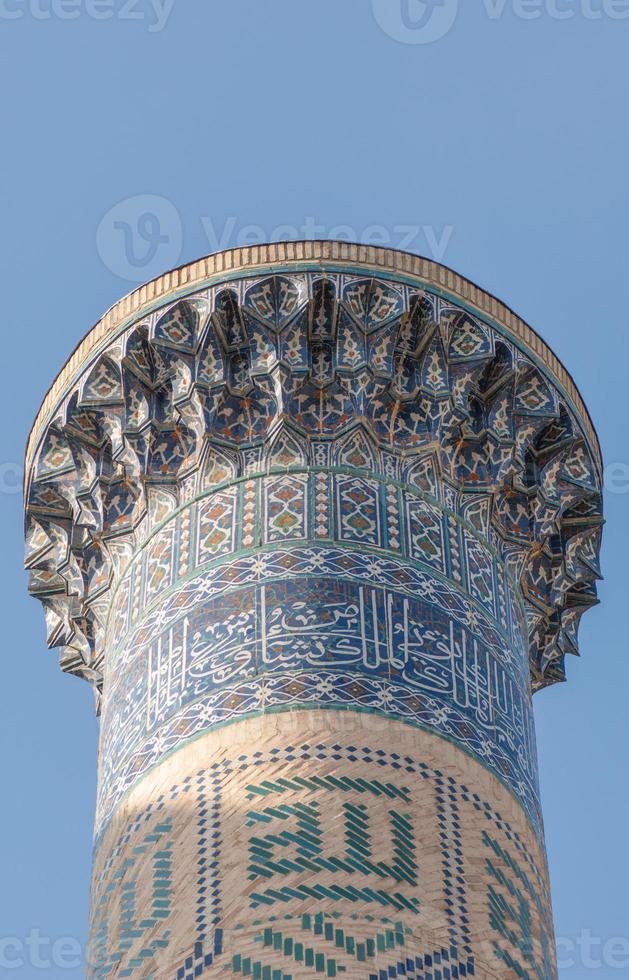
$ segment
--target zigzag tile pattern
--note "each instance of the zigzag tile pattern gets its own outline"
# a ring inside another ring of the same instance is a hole
[[[90,980],[119,975],[184,980],[196,977],[343,977],[364,980],[397,977],[445,980],[477,976],[493,980],[521,977],[550,980],[554,977],[549,891],[542,847],[515,801],[479,764],[452,750],[444,753],[442,740],[381,719],[369,725],[355,716],[342,734],[338,723],[323,731],[314,710],[298,726],[283,715],[273,733],[264,718],[246,720],[231,734],[210,732],[197,743],[190,743],[147,776],[149,788],[136,787],[97,843],[94,872]],[[142,920],[132,898],[142,863],[146,894],[164,897],[157,914],[148,906]]]

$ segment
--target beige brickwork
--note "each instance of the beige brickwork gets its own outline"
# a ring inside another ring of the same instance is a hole
[[[551,912],[544,850],[519,805],[497,778],[452,743],[403,723],[361,713],[308,710],[249,719],[194,739],[155,768],[125,799],[98,844],[94,868],[93,927],[96,937],[105,924],[97,912],[103,895],[107,912],[106,950],[94,967],[93,977],[113,958],[111,976],[121,976],[144,953],[143,977],[172,978],[188,959],[203,960],[190,946],[192,923],[202,917],[207,926],[204,956],[212,949],[213,963],[204,967],[203,975],[221,977],[256,975],[266,967],[295,978],[336,975],[366,979],[401,963],[420,962],[442,969],[474,963],[474,976],[486,978],[553,977]],[[162,907],[166,914],[147,926],[160,858],[172,854],[169,894]],[[138,912],[129,949],[125,948],[124,898],[133,882]],[[415,966],[408,976],[426,976],[431,968]]]

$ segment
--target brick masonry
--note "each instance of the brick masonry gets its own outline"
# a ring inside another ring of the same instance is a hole
[[[201,975],[279,977],[343,976],[358,978],[554,977],[553,936],[544,848],[512,794],[480,764],[448,741],[398,722],[357,713],[305,711],[246,720],[191,741],[159,765],[125,798],[98,845],[94,863],[92,968],[89,975],[189,978]]]
[[[89,976],[182,980],[199,976],[409,978],[554,978],[555,968],[531,694],[566,677],[566,656],[577,652],[579,618],[595,601],[601,524],[601,466],[595,434],[569,375],[531,329],[493,299],[449,271],[398,253],[325,244],[228,253],[172,274],[123,300],[80,345],[46,398],[30,439],[25,496],[29,590],[44,603],[50,646],[59,648],[61,667],[93,684],[101,720]]]

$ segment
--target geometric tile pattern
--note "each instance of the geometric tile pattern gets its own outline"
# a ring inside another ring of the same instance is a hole
[[[173,565],[175,545],[181,538],[185,521],[198,544],[188,550],[186,564],[180,563],[179,576],[188,575],[211,560],[247,548],[246,536],[254,543],[296,542],[310,539],[308,531],[318,520],[320,479],[326,479],[326,496],[331,490],[350,499],[346,512],[340,506],[331,508],[324,528],[316,539],[352,543],[399,554],[452,578],[450,555],[464,549],[466,562],[456,573],[462,589],[505,628],[508,614],[515,621],[524,617],[524,606],[518,607],[518,588],[505,564],[477,530],[466,521],[449,514],[444,507],[428,502],[418,490],[381,479],[373,479],[369,498],[363,497],[365,482],[342,471],[317,469],[310,471],[296,471],[284,477],[256,477],[253,481],[212,491],[188,503],[185,510],[167,519],[156,540],[154,529],[148,546],[140,545],[135,558],[112,592],[112,606],[120,628],[126,631],[148,605],[172,584],[173,573],[159,566],[165,540],[170,542],[169,562]],[[129,577],[150,582],[141,590],[140,605],[129,605]],[[496,581],[498,575],[511,602],[511,610],[497,609]],[[403,525],[399,527],[398,494],[406,515]],[[247,509],[247,525],[236,517]],[[391,493],[395,494],[395,506],[391,506]]]
[[[554,975],[548,888],[542,851],[504,789],[497,792],[516,819],[516,826],[479,792],[473,792],[444,758],[442,769],[418,755],[412,755],[391,730],[383,737],[386,721],[374,732],[375,744],[366,744],[367,728],[342,735],[330,731],[291,742],[288,718],[271,741],[254,736],[252,728],[192,755],[195,742],[171,758],[170,772],[147,777],[160,782],[143,808],[131,800],[97,843],[94,884],[93,941],[99,958],[91,976],[100,977],[114,960],[127,976],[185,978],[197,976],[372,977],[535,977],[546,980]],[[131,932],[121,927],[123,954],[103,946],[102,908],[115,909],[131,888],[125,882],[150,840],[153,846],[147,863],[167,875],[167,896],[157,928]],[[188,944],[179,951],[171,936],[185,933]],[[477,786],[477,763],[470,761],[467,773]],[[262,735],[265,720],[244,722]],[[192,758],[215,760],[195,770]],[[425,758],[431,758],[432,743],[425,743]],[[488,788],[491,776],[479,779]]]
[[[142,937],[170,917],[172,894],[172,858],[173,842],[163,840],[172,830],[172,820],[167,819],[157,824],[133,849],[133,858],[126,860],[123,865],[109,868],[99,895],[99,900],[93,911],[92,930],[94,977],[105,977],[116,970],[119,977],[128,977],[142,971],[146,963],[152,959],[158,949],[169,947],[170,932],[166,929],[142,946]],[[150,899],[138,908],[138,894],[143,882],[135,866],[150,853],[152,886]],[[117,927],[117,945],[113,936],[112,919],[117,913],[119,920]]]
[[[34,441],[26,483],[26,536],[30,591],[44,603],[49,645],[60,648],[62,668],[92,682],[102,714],[89,976],[187,979],[205,974],[280,980],[313,976],[370,978],[555,977],[531,694],[565,677],[565,655],[577,653],[579,618],[595,602],[601,525],[601,471],[588,420],[575,406],[574,390],[537,339],[490,318],[438,287],[401,274],[319,262],[308,268],[274,268],[208,281],[167,296],[93,345],[85,363],[71,363]]]
[[[477,315],[435,290],[399,276],[374,275],[317,264],[313,269],[271,272],[216,282],[168,301],[125,326],[81,366],[42,434],[26,480],[27,554],[31,591],[44,602],[50,645],[60,647],[63,668],[90,679],[101,697],[108,597],[126,560],[148,536],[157,490],[172,510],[220,483],[269,474],[264,542],[251,534],[249,510],[240,502],[236,519],[245,546],[279,541],[293,534],[325,536],[329,508],[336,510],[338,539],[373,546],[382,536],[387,519],[388,546],[394,549],[404,512],[391,496],[383,501],[379,477],[414,486],[464,520],[472,522],[513,573],[529,624],[529,654],[533,689],[564,679],[564,655],[576,652],[579,617],[596,599],[601,513],[601,475],[593,447],[565,393],[543,372],[536,343],[524,348],[502,324]],[[449,561],[454,576],[458,557],[466,550],[468,570],[484,558],[473,543],[447,541],[427,506],[413,528],[412,555],[438,566]],[[300,479],[280,473],[298,466],[354,470],[327,488],[319,481],[314,512],[299,511]],[[232,497],[214,501],[225,519],[195,543],[209,555],[230,547]],[[489,597],[482,567],[470,587]],[[157,568],[149,590],[163,579]],[[167,543],[155,542],[157,556]]]
[[[253,494],[249,483],[223,489],[194,502],[158,527],[122,576],[112,603],[97,826],[101,827],[131,784],[182,741],[204,730],[255,713],[313,705],[384,713],[446,734],[492,767],[521,800],[535,825],[541,829],[537,791],[537,768],[526,653],[525,622],[515,586],[504,565],[471,527],[431,504],[428,519],[442,542],[441,577],[435,574],[433,553],[417,561],[414,543],[426,527],[420,492],[405,489],[409,504],[397,519],[398,548],[389,547],[386,480],[372,481],[378,496],[378,536],[364,545],[361,503],[370,515],[373,501],[362,496],[363,480],[347,511],[360,528],[350,546],[342,513],[333,507],[328,539],[313,546],[303,533],[315,521],[317,473],[298,472],[282,478],[257,478]],[[254,500],[247,525],[231,531],[234,551],[208,557],[206,541],[224,541],[225,500],[231,501],[228,513],[245,506],[246,493]],[[178,527],[185,521],[199,547],[190,547],[190,562],[179,581],[169,571],[160,542],[172,541],[171,565],[177,565]],[[453,535],[463,553],[457,582],[448,576]],[[330,470],[328,480],[343,487],[354,487],[353,477]],[[265,548],[243,549],[238,534],[269,543]],[[158,568],[162,572],[163,590],[146,589]],[[277,517],[282,523],[282,550],[278,550]],[[499,603],[498,578],[508,602]]]

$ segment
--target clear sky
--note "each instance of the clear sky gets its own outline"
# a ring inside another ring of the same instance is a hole
[[[21,498],[15,487],[29,425],[52,378],[83,333],[124,292],[167,267],[239,241],[301,236],[369,238],[438,258],[493,292],[537,328],[575,376],[598,428],[609,470],[601,606],[584,617],[581,660],[569,661],[569,684],[543,692],[536,700],[540,763],[562,980],[629,975],[628,823],[629,669],[626,638],[629,493],[629,418],[627,270],[629,0],[480,0],[426,4],[411,0],[0,0],[0,131],[0,265],[3,282],[0,485],[3,654],[0,713],[3,788],[0,815],[0,951],[8,977],[82,977],[73,952],[86,935],[97,738],[90,688],[58,671],[55,651],[45,651],[43,612],[27,595],[22,565]]]

